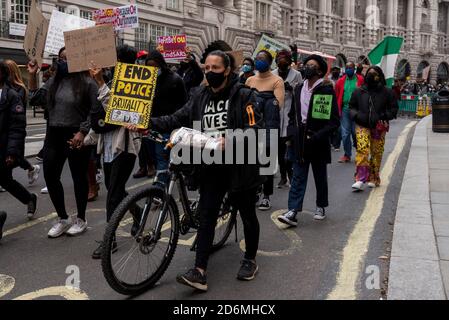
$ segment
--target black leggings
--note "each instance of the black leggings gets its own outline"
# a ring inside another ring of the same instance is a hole
[[[12,173],[12,169],[7,167],[4,162],[0,160],[0,186],[2,187],[22,203],[26,205],[31,201],[31,194],[18,182],[13,178]]]
[[[103,163],[104,171],[105,184],[108,191],[106,207],[107,221],[108,222],[117,207],[127,195],[126,188],[126,184],[134,168],[136,156],[130,153],[122,152],[112,163]]]
[[[78,214],[78,218],[85,220],[88,195],[88,179],[87,174],[90,155],[90,149],[86,148],[79,150],[71,150],[67,142],[78,132],[78,129],[66,128],[49,127],[47,132],[44,150],[44,158],[43,163],[45,180],[47,185],[50,197],[60,219],[67,219],[68,215],[65,207],[64,190],[61,180],[61,175],[66,161],[68,158],[69,165],[74,187]]]
[[[200,201],[199,205],[200,211],[200,227],[198,231],[198,238],[196,256],[196,267],[206,270],[208,263],[210,252],[213,242],[218,215],[224,198],[228,190],[230,173],[228,169],[222,166],[217,166],[204,169],[200,189]],[[260,228],[255,206],[256,189],[232,194],[233,203],[239,211],[243,223],[246,247],[245,259],[252,260],[256,258],[259,242]]]

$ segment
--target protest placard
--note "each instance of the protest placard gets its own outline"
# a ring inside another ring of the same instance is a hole
[[[44,16],[38,9],[35,1],[33,1],[30,10],[28,23],[27,28],[25,34],[24,45],[24,49],[26,54],[30,60],[36,60],[39,66],[42,66],[44,50],[49,24],[48,20]]]
[[[125,6],[95,10],[93,14],[93,18],[96,24],[96,25],[111,24],[113,25],[116,31],[123,30],[129,28],[139,28],[138,10],[137,5],[133,4]]]
[[[64,36],[64,32],[69,31],[86,28],[90,27],[95,26],[95,22],[85,19],[80,18],[80,17],[63,13],[56,10],[53,10],[49,25],[47,39],[45,48],[45,52],[55,55],[57,55],[60,49],[65,46]]]
[[[275,62],[277,55],[278,52],[282,50],[286,50],[291,51],[290,47],[280,42],[265,35],[263,35],[259,42],[257,47],[253,54],[253,59],[255,59],[257,55],[257,53],[261,51],[262,50],[266,50],[272,54],[273,58],[273,62],[272,69],[276,68],[276,62]]]
[[[101,25],[99,26],[77,30],[64,32],[67,58],[69,70],[69,73],[85,71],[92,67],[91,62],[93,62],[96,67],[101,68],[114,66],[117,62],[116,47],[114,29],[112,25]]]
[[[165,59],[174,61],[179,60],[184,60],[187,56],[186,52],[187,46],[186,35],[176,35],[174,36],[164,36],[158,37],[157,42],[157,48],[159,52],[161,52]]]
[[[115,72],[111,90],[111,96],[108,107],[105,122],[111,124],[120,125],[133,124],[142,129],[148,128],[151,115],[152,106],[157,82],[157,74],[158,68],[120,63],[118,63],[115,68]]]

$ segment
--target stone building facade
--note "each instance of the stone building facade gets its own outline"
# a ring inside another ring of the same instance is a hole
[[[139,4],[140,26],[137,30],[128,30],[120,36],[122,41],[144,49],[154,45],[157,36],[184,33],[188,34],[188,45],[200,55],[213,41],[222,40],[235,50],[243,49],[247,55],[251,54],[262,34],[267,34],[288,44],[296,43],[299,48],[327,53],[337,56],[336,65],[343,65],[348,60],[363,61],[370,50],[386,35],[396,35],[405,37],[405,44],[398,63],[397,72],[399,77],[410,76],[414,78],[422,77],[422,70],[430,65],[431,69],[430,76],[433,81],[449,81],[449,0],[443,0],[130,0],[102,0],[98,1],[86,0],[37,0],[43,12],[48,16],[54,8],[90,19],[93,9],[127,4],[131,2]],[[23,37],[10,35],[9,24],[13,23],[26,24],[27,13],[31,0],[0,0],[0,57],[11,55],[24,56],[21,52]]]

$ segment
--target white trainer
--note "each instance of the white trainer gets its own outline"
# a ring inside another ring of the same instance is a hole
[[[57,238],[61,236],[72,227],[72,221],[70,217],[67,219],[59,219],[57,223],[52,227],[48,234],[48,237],[51,238]]]
[[[28,175],[29,185],[32,185],[38,180],[41,169],[39,165],[34,165],[32,171],[28,171]]]
[[[79,235],[83,233],[87,230],[87,222],[79,218],[76,218],[76,221],[66,233],[67,235],[71,236],[75,236]]]
[[[48,188],[46,187],[42,189],[41,190],[41,194],[48,194],[49,192],[48,193]]]
[[[370,182],[367,184],[369,188],[373,189],[377,187],[375,183],[371,182]]]
[[[352,188],[354,192],[359,192],[364,191],[365,185],[365,183],[361,181],[357,181],[356,183],[352,185]]]

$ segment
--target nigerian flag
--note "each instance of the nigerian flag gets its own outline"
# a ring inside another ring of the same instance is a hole
[[[395,68],[396,64],[404,39],[401,37],[388,36],[370,52],[368,56],[372,64],[381,67],[385,74],[387,82],[387,86],[391,88],[394,82]]]

